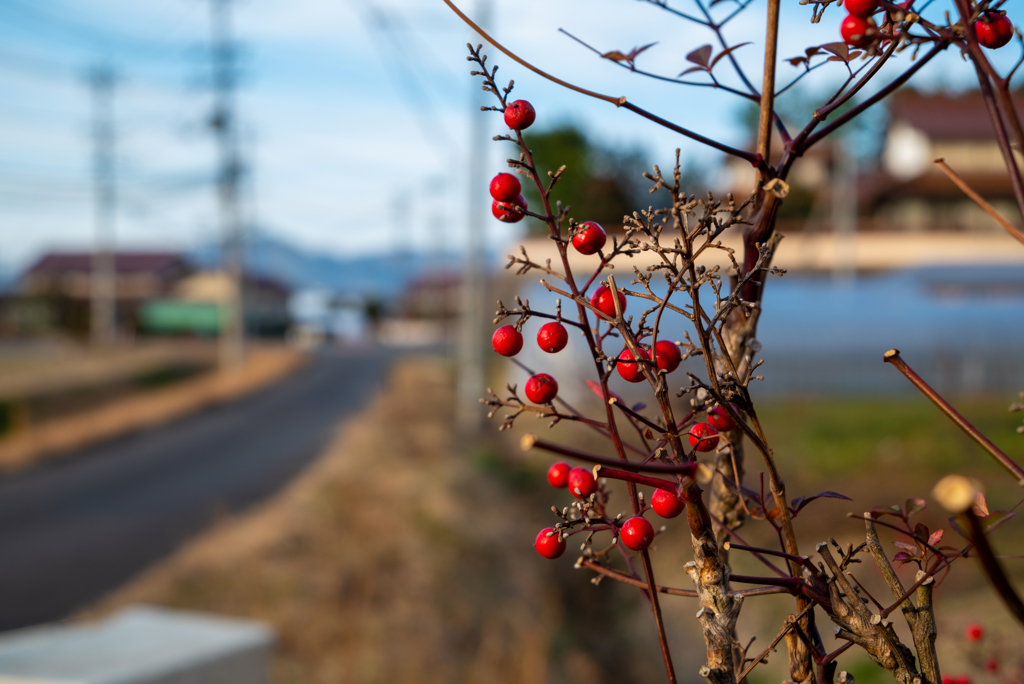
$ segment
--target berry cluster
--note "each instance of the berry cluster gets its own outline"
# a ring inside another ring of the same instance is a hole
[[[845,0],[844,4],[849,14],[840,25],[840,32],[844,41],[851,47],[860,48],[866,47],[874,42],[878,35],[878,25],[872,17],[878,10],[878,0]]]
[[[550,467],[547,474],[548,483],[554,488],[568,488],[574,497],[580,501],[576,505],[580,513],[579,517],[570,518],[566,515],[568,508],[562,511],[563,522],[555,528],[546,528],[540,531],[535,540],[535,548],[541,556],[551,559],[559,558],[566,549],[566,537],[576,532],[570,530],[575,524],[586,521],[586,525],[578,530],[588,529],[592,531],[606,529],[616,534],[626,548],[635,551],[644,551],[653,541],[656,532],[650,522],[643,517],[644,509],[640,513],[621,522],[621,516],[610,520],[603,516],[603,504],[607,497],[603,495],[600,502],[597,497],[599,486],[592,472],[584,468],[572,468],[564,462],[557,462]],[[685,503],[676,493],[663,489],[657,489],[652,496],[651,507],[662,518],[676,518],[685,509]]]
[[[848,15],[840,24],[840,32],[844,42],[851,47],[864,48],[874,43],[880,36],[879,27],[873,17],[879,10],[879,0],[843,0]],[[1014,35],[1013,24],[1002,10],[991,10],[983,13],[974,24],[979,44],[988,49],[997,49],[1007,45]],[[909,8],[911,2],[902,2],[901,7]]]
[[[547,474],[548,483],[555,488],[567,488],[578,501],[579,516],[571,519],[562,512],[563,522],[556,528],[546,528],[537,535],[535,545],[537,552],[546,558],[553,559],[560,557],[566,549],[565,538],[574,533],[569,529],[574,523],[586,520],[588,529],[595,530],[594,524],[602,522],[618,535],[624,545],[633,551],[642,551],[649,547],[655,535],[653,527],[643,516],[647,509],[641,509],[640,515],[631,517],[620,524],[619,519],[609,520],[603,516],[603,505],[608,498],[592,471],[557,461],[549,467]],[[690,443],[696,452],[712,451],[718,444],[720,431],[729,431],[737,427],[735,422],[724,408],[716,406],[708,410],[708,422],[698,422],[692,426],[689,436]],[[685,509],[685,501],[674,491],[658,487],[650,497],[650,508],[661,518],[670,519],[679,516]],[[528,381],[527,386],[528,397],[530,390]],[[589,513],[594,508],[597,514]]]

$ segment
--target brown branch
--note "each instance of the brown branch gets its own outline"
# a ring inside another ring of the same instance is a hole
[[[779,173],[780,178],[785,178],[785,173],[796,157],[801,155],[821,140],[862,113],[888,96],[904,84],[915,74],[936,56],[948,47],[949,41],[941,40],[934,45],[932,49],[916,62],[906,71],[863,102],[847,111],[833,122],[816,133],[808,136],[802,143],[798,145],[799,136],[794,141],[793,155],[781,165]]]
[[[797,616],[789,615],[785,624],[773,640],[751,663],[737,678],[737,682],[742,682],[746,676],[772,652],[780,641],[796,626],[799,620],[809,611],[813,609],[814,604],[809,604]]]
[[[672,464],[650,463],[640,463],[603,457],[591,454],[544,440],[532,434],[525,434],[519,443],[523,451],[528,451],[537,448],[571,458],[610,467],[621,468],[628,471],[637,472],[671,473],[692,476],[696,473],[697,463]]]
[[[589,559],[582,557],[576,563],[576,568],[587,568],[611,579],[643,589],[647,588],[647,583],[616,570],[601,565]],[[730,595],[739,596],[754,596],[787,593],[787,589],[783,587],[766,586],[752,589],[733,591]],[[662,594],[692,598],[696,598],[698,593],[694,590],[661,586],[656,584],[656,591]]]
[[[998,594],[1011,613],[1020,623],[1024,626],[1024,604],[1007,577],[990,544],[982,522],[972,509],[968,508],[964,513],[969,521],[971,541],[977,549],[979,559],[987,576]]]
[[[657,596],[657,586],[654,579],[653,570],[648,550],[644,549],[641,553],[647,584],[646,588],[650,597],[660,646],[667,672],[668,679],[671,684],[675,684],[677,680],[667,641],[660,605]]]
[[[770,152],[771,132],[774,109],[775,80],[780,4],[780,0],[768,0],[767,25],[766,34],[763,81],[761,91],[758,133],[758,153],[766,161],[770,159]]]
[[[1019,484],[1024,486],[1024,469],[1003,452],[996,446],[958,412],[917,374],[906,363],[900,356],[898,349],[892,349],[884,354],[884,361],[893,365],[902,373],[951,420],[973,440],[983,448],[1012,475],[1016,478]]]
[[[511,59],[544,78],[575,92],[625,108],[667,128],[725,153],[747,160],[753,164],[757,159],[756,155],[746,151],[737,149],[701,135],[657,116],[627,101],[625,96],[615,97],[595,92],[569,83],[541,70],[515,54],[498,42],[474,22],[449,0],[443,0],[460,18],[483,38]]]
[[[935,162],[957,187],[1005,229],[1010,235],[1023,244],[1024,244],[1024,233],[1021,232],[978,194],[950,167],[945,163],[944,159],[937,159]]]

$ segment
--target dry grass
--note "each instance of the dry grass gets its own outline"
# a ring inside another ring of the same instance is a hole
[[[0,441],[0,472],[9,472],[25,468],[39,461],[132,431],[163,424],[216,403],[232,400],[267,385],[301,366],[306,358],[296,351],[282,347],[255,347],[250,352],[244,365],[237,369],[210,372],[194,379],[183,381],[169,387],[118,400],[95,409],[29,426],[16,432]]]
[[[552,521],[546,507],[565,498],[543,485],[543,471],[550,459],[523,454],[512,444],[515,462],[485,451],[468,458],[452,453],[450,372],[441,362],[417,360],[398,365],[385,389],[362,414],[342,427],[325,456],[267,504],[234,520],[227,520],[101,603],[87,614],[92,618],[131,603],[145,602],[261,619],[273,623],[281,637],[272,677],[276,683],[450,682],[543,683],[664,681],[649,610],[638,591],[609,582],[593,587],[584,572],[572,570],[572,550],[556,563],[539,559],[530,547],[537,529]],[[966,622],[981,619],[995,636],[1016,631],[970,562],[957,570],[964,576],[941,587],[940,636],[945,665],[952,673],[970,671],[980,684],[1000,684],[965,663],[961,636]],[[692,599],[662,599],[677,672],[683,681],[695,681],[704,652]],[[682,567],[689,557],[684,521],[666,521],[670,535],[657,540],[653,559],[660,582],[690,587]],[[740,640],[759,634],[756,651],[794,607],[790,596],[774,596],[753,601],[745,608]],[[860,682],[882,684],[888,676],[856,652],[842,658],[841,667],[854,670]],[[786,678],[782,650],[751,681],[766,684]],[[751,527],[743,531],[759,543],[775,543]],[[861,578],[878,585],[877,573],[865,564]],[[822,617],[820,627],[831,645],[831,624]],[[849,502],[839,502],[830,513],[841,517]],[[743,571],[762,571],[743,562]]]
[[[88,612],[93,617],[129,603],[144,602],[251,617],[272,622],[280,636],[273,681],[343,684],[349,682],[427,683],[476,682],[520,684],[605,680],[596,661],[573,647],[552,648],[564,619],[556,565],[538,558],[531,547],[537,527],[523,522],[515,494],[467,459],[452,457],[450,372],[438,361],[413,361],[399,365],[385,389],[360,416],[343,426],[328,453],[280,494],[250,514],[224,522]],[[574,580],[592,590],[577,573]]]

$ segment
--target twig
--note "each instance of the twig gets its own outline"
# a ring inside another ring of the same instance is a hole
[[[902,373],[951,420],[973,440],[983,448],[1012,475],[1016,478],[1019,485],[1024,486],[1024,469],[996,446],[958,412],[917,374],[906,363],[900,356],[899,350],[893,349],[886,352],[884,356],[884,361],[893,365]]]
[[[972,200],[1004,228],[1010,235],[1023,244],[1024,244],[1024,233],[1020,232],[1016,227],[1000,214],[987,202],[979,195],[951,168],[945,163],[944,159],[936,159],[935,162],[957,186]]]

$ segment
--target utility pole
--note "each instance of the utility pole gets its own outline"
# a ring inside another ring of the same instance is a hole
[[[91,264],[90,299],[90,330],[92,343],[96,346],[109,346],[116,340],[116,274],[113,249],[116,211],[115,168],[115,133],[114,100],[115,75],[112,69],[106,66],[96,66],[89,75],[93,104],[93,171],[95,194],[95,244]]]
[[[486,281],[484,240],[485,226],[485,200],[488,196],[486,173],[484,166],[486,155],[486,119],[479,106],[489,103],[475,78],[472,87],[472,109],[469,136],[468,184],[466,253],[463,271],[462,300],[458,350],[457,426],[462,436],[473,437],[478,435],[482,424],[483,412],[479,400],[483,393],[485,381],[485,355]],[[491,0],[478,0],[475,15],[485,31],[491,22]]]
[[[230,10],[231,0],[210,0],[212,35],[211,54],[215,102],[210,124],[218,143],[220,162],[218,189],[222,243],[222,268],[228,280],[226,299],[222,304],[219,343],[219,360],[222,368],[236,367],[244,361],[243,270],[242,235],[239,205],[239,189],[242,166],[239,151],[237,122],[234,106],[235,64],[235,49],[231,39]]]
[[[857,188],[858,174],[858,165],[856,156],[852,152],[852,142],[847,138],[839,137],[833,140],[834,155],[832,181],[832,220],[835,239],[835,261],[833,267],[833,278],[840,281],[849,281],[855,274],[857,265],[856,244],[857,240],[858,208]]]

